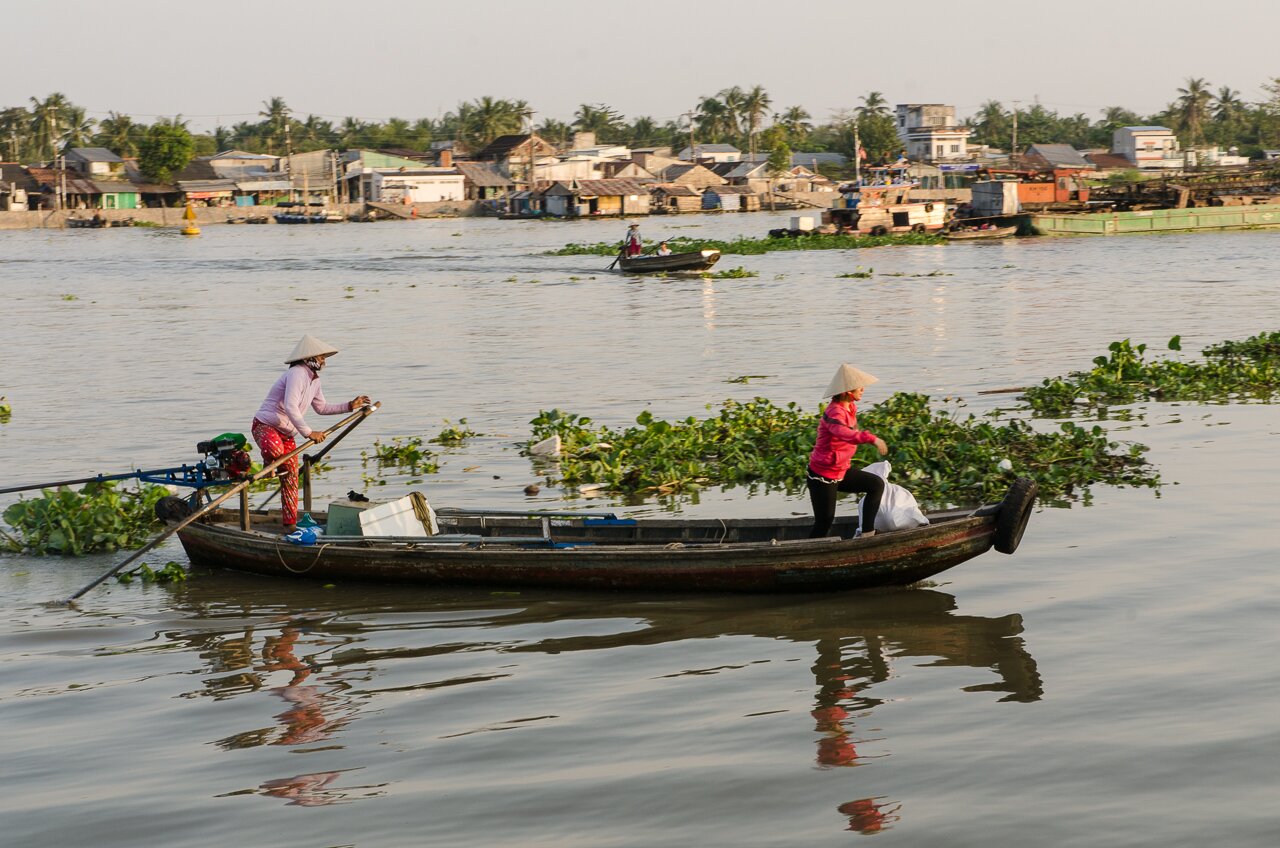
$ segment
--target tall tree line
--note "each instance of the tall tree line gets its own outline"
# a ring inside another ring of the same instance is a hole
[[[278,155],[321,149],[378,148],[427,149],[434,140],[454,140],[474,151],[501,136],[534,130],[553,143],[568,146],[576,132],[593,132],[599,143],[618,143],[634,147],[729,143],[751,152],[772,151],[783,145],[797,151],[833,151],[852,157],[860,153],[871,162],[892,160],[901,151],[893,116],[884,94],[872,90],[819,124],[801,105],[778,106],[763,85],[734,86],[697,98],[693,107],[677,118],[662,120],[643,115],[630,118],[606,103],[583,103],[568,120],[547,117],[535,122],[536,113],[527,101],[486,96],[463,102],[438,117],[376,121],[295,113],[280,96],[261,102],[256,118],[206,133],[191,133],[193,156],[234,148]],[[1186,78],[1164,110],[1147,116],[1118,105],[1101,109],[1095,117],[1079,112],[1065,116],[1038,103],[1016,110],[1019,147],[1034,143],[1067,143],[1079,148],[1107,148],[1117,127],[1150,124],[1170,126],[1187,146],[1210,144],[1238,148],[1244,156],[1280,146],[1280,76],[1263,83],[1263,100],[1250,103],[1229,86],[1214,87],[1204,78]],[[180,117],[146,124],[118,111],[96,121],[59,91],[0,111],[0,160],[29,164],[52,161],[67,147],[99,146],[128,158],[142,154],[149,133],[170,134],[174,123],[188,129]],[[1012,142],[1015,110],[998,101],[988,100],[966,121],[972,130],[971,141],[1008,149]]]

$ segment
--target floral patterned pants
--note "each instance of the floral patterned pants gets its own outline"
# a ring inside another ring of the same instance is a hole
[[[276,428],[255,419],[252,425],[252,436],[262,452],[265,465],[270,463],[294,450],[296,445],[292,435],[286,435]],[[287,525],[296,525],[298,518],[298,458],[294,457],[279,467],[277,471],[281,482],[282,524]]]

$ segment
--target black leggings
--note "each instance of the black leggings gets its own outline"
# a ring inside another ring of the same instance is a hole
[[[840,481],[820,482],[812,469],[808,470],[807,485],[816,521],[809,538],[819,538],[827,536],[834,520],[837,492],[865,493],[861,527],[864,532],[873,531],[884,488],[883,478],[860,469],[851,468]]]

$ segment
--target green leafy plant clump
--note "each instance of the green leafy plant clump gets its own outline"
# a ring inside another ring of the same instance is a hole
[[[693,252],[705,249],[715,249],[726,255],[757,255],[775,251],[854,249],[894,245],[931,245],[947,243],[944,237],[930,233],[913,233],[907,232],[882,235],[812,234],[794,237],[789,236],[757,238],[743,237],[730,241],[700,239],[681,237],[666,240],[672,252]],[[612,242],[568,244],[548,254],[557,256],[584,255],[615,256],[619,251],[619,244]]]
[[[455,446],[463,444],[468,439],[481,435],[467,426],[466,418],[460,418],[457,427],[453,426],[447,421],[439,434],[428,441],[432,443],[448,446]]]
[[[1134,344],[1128,339],[1111,342],[1107,355],[1094,358],[1092,369],[1046,380],[1025,390],[1022,397],[1031,409],[1042,415],[1063,416],[1081,408],[1095,410],[1147,400],[1174,401],[1178,400],[1221,401],[1243,398],[1270,400],[1280,393],[1280,333],[1266,333],[1241,341],[1229,341],[1203,349],[1205,361],[1189,362],[1167,358],[1151,360],[1146,359],[1147,344]],[[1181,336],[1173,336],[1166,345],[1173,351],[1181,351]]]
[[[724,269],[713,272],[705,272],[702,276],[714,279],[740,279],[758,277],[759,273],[755,271],[751,271],[741,267],[737,267],[730,269]]]
[[[531,444],[556,434],[561,437],[560,482],[566,485],[601,484],[611,492],[667,495],[692,492],[708,486],[756,485],[796,492],[804,486],[807,458],[815,439],[818,416],[791,403],[782,408],[759,396],[749,402],[725,401],[716,415],[672,422],[657,420],[647,410],[637,417],[636,426],[618,430],[594,425],[592,419],[558,410],[543,411],[532,422]],[[899,393],[860,416],[860,425],[887,440],[894,479],[906,485],[921,502],[933,506],[998,501],[1016,476],[1031,476],[1040,483],[1042,499],[1060,503],[1085,495],[1092,484],[1157,486],[1160,478],[1142,457],[1146,447],[1111,442],[1100,426],[1088,429],[1066,422],[1055,432],[1040,432],[1019,419],[1005,422],[934,409],[927,395]],[[871,446],[861,447],[857,460],[864,463],[880,459]]]
[[[145,584],[165,584],[185,581],[188,575],[185,569],[177,562],[170,560],[162,567],[154,569],[145,562],[141,563],[136,569],[116,575],[117,581],[123,584],[130,584],[136,579]]]
[[[119,489],[111,482],[93,482],[76,491],[66,487],[42,490],[42,497],[21,500],[5,509],[2,517],[14,534],[0,530],[0,544],[10,551],[73,556],[141,547],[160,529],[160,523],[153,511],[154,504],[169,491],[163,486],[147,485],[136,491]]]
[[[423,437],[393,437],[390,444],[374,439],[374,451],[372,458],[367,451],[362,451],[362,464],[367,465],[371,458],[380,467],[393,467],[406,470],[413,474],[426,473],[436,473],[439,469],[439,465],[434,458],[437,454],[425,447]]]
[[[0,396],[0,423],[6,423],[10,420],[12,413],[12,408],[4,396]]]

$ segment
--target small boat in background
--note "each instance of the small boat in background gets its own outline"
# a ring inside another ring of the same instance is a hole
[[[712,249],[705,249],[700,251],[676,253],[663,256],[652,254],[627,257],[623,256],[618,260],[619,270],[628,273],[674,272],[707,270],[717,263],[722,252]]]
[[[989,227],[963,226],[963,225],[944,232],[945,238],[950,241],[961,240],[988,239],[996,239],[1014,236],[1018,230],[1018,226]]]

